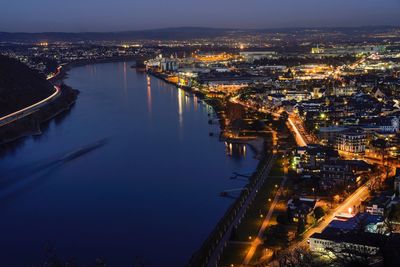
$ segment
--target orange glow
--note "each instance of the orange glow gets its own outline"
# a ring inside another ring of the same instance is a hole
[[[199,55],[197,54],[193,57],[200,61],[205,62],[209,62],[224,61],[234,59],[236,56],[226,53],[222,53],[218,54],[214,54]]]

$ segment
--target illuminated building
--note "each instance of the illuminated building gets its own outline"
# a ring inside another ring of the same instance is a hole
[[[354,253],[357,253],[371,255],[376,255],[379,251],[382,244],[382,240],[386,240],[386,236],[378,234],[366,232],[356,232],[344,233],[337,231],[326,230],[321,233],[315,233],[310,237],[309,242],[310,250],[314,252],[327,253],[331,253],[333,257],[332,251],[335,251],[336,254],[341,254],[345,255],[351,251]]]
[[[364,131],[359,129],[351,129],[349,130],[338,134],[336,143],[337,151],[338,149],[339,153],[354,154],[356,155],[365,153],[366,145],[366,135]]]
[[[177,71],[179,66],[179,64],[177,60],[173,59],[162,58],[160,62],[160,67],[161,71],[165,72],[165,71],[169,72],[173,71]]]
[[[363,174],[371,171],[371,166],[365,162],[360,160],[334,160],[323,163],[321,169],[321,186],[327,189],[333,187],[337,185],[354,185],[361,180],[361,177]]]

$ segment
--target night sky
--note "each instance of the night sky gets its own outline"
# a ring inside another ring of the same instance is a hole
[[[257,28],[335,26],[395,25],[400,25],[400,0],[144,0],[18,0],[8,1],[4,0],[0,5],[0,31],[22,31],[29,32],[52,31],[67,31],[71,32],[92,31],[112,31],[149,29],[170,27],[193,26],[236,28]]]

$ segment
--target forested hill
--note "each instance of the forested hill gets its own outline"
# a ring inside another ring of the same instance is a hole
[[[54,90],[52,86],[45,78],[45,77],[34,70],[32,70],[22,63],[17,60],[0,55],[0,117],[8,114],[35,103],[51,95]]]

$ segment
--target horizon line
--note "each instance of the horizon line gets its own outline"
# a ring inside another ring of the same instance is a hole
[[[104,31],[8,31],[0,30],[0,33],[17,34],[31,34],[60,33],[73,34],[96,33],[100,34],[105,33],[119,33],[138,32],[155,31],[168,30],[191,29],[201,29],[235,31],[250,31],[273,30],[278,30],[313,29],[346,29],[369,28],[400,28],[400,25],[380,24],[375,25],[366,25],[350,26],[352,25],[344,26],[292,26],[272,27],[268,27],[264,28],[260,27],[254,28],[230,28],[220,27],[198,26],[184,26],[152,28],[132,30],[126,30]]]

